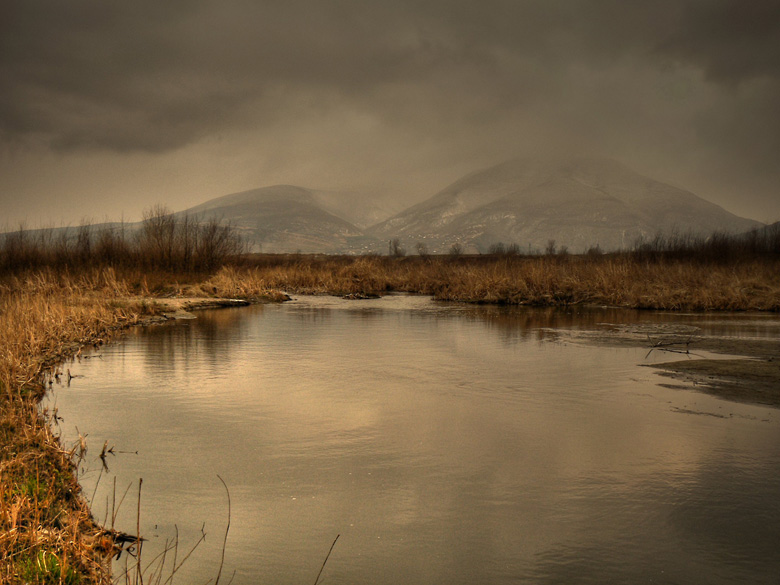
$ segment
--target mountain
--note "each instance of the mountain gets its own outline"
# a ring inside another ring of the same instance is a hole
[[[186,216],[202,221],[213,219],[230,223],[254,251],[285,253],[299,252],[322,253],[358,253],[373,252],[386,248],[386,243],[381,243],[365,233],[354,222],[361,226],[373,224],[391,214],[389,205],[349,192],[313,190],[289,185],[276,185],[222,196],[174,214],[178,218]],[[104,230],[122,230],[128,238],[142,228],[142,222],[92,224],[85,227],[64,226],[54,228],[26,230],[26,237],[36,239],[75,241],[81,232],[96,234]],[[8,234],[0,233],[0,244],[15,231]]]
[[[515,159],[466,175],[432,197],[385,220],[393,204],[347,192],[316,190],[287,185],[269,186],[216,198],[176,214],[230,222],[255,251],[272,252],[366,253],[387,251],[389,240],[399,238],[401,247],[411,251],[421,242],[430,253],[446,252],[457,242],[465,252],[486,252],[499,243],[516,246],[522,251],[543,251],[553,239],[559,250],[565,247],[572,252],[583,252],[596,245],[605,250],[631,248],[639,238],[652,239],[657,235],[690,234],[707,236],[716,231],[736,234],[760,230],[753,238],[776,236],[778,228],[771,232],[763,224],[734,215],[688,191],[645,177],[610,159],[590,157],[555,160],[527,158]],[[81,227],[54,228],[46,237],[78,239]],[[142,223],[105,224],[131,235]],[[39,237],[38,232],[31,232],[29,237]]]
[[[607,250],[630,247],[639,238],[653,238],[656,234],[689,233],[707,235],[717,230],[731,233],[748,230],[763,225],[758,222],[738,217],[688,191],[645,177],[610,159],[593,157],[581,157],[560,160],[516,159],[467,175],[432,197],[370,228],[368,232],[383,241],[399,237],[403,246],[409,248],[422,241],[431,252],[445,252],[453,243],[459,243],[465,250],[484,252],[497,243],[516,244],[523,250],[542,250],[552,240],[574,252],[582,252],[595,245]]]
[[[376,247],[374,238],[363,233],[357,226],[327,210],[338,210],[340,203],[346,199],[346,195],[315,191],[288,185],[276,185],[228,195],[211,200],[179,213],[201,217],[205,219],[215,218],[231,223],[242,236],[252,245],[253,249],[265,252],[307,252],[340,253],[367,251]]]

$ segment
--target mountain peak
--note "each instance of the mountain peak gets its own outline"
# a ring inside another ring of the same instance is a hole
[[[689,192],[641,175],[616,160],[597,156],[579,156],[554,158],[528,157],[510,159],[494,166],[471,173],[456,181],[429,199],[373,227],[370,232],[380,238],[399,237],[407,247],[423,240],[431,250],[446,251],[454,242],[479,253],[498,242],[518,244],[521,248],[542,249],[551,238],[574,251],[583,251],[598,244],[602,249],[617,249],[632,245],[637,238],[652,237],[659,233],[688,232],[707,235],[717,230],[736,232],[756,226],[758,222],[737,217]]]

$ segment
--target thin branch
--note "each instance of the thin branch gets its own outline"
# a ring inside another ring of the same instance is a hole
[[[331,553],[337,541],[341,534],[338,534],[334,540],[327,555],[326,555],[325,559],[315,580],[314,585],[318,584],[320,577],[323,571]]]
[[[228,520],[227,524],[224,538],[223,542],[221,560],[217,576],[215,581],[215,585],[218,585],[219,583],[224,562],[226,546],[229,531],[230,527],[231,517],[231,502],[229,490],[227,485],[221,476],[217,475],[218,479],[220,480],[225,488],[227,496],[228,502]]]

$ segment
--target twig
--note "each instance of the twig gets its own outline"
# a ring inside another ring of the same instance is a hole
[[[217,475],[218,479],[220,480],[225,488],[227,494],[228,504],[228,520],[227,524],[224,538],[223,542],[221,560],[217,576],[215,581],[215,585],[218,585],[219,583],[224,562],[226,546],[231,519],[231,502],[230,495],[228,487],[222,477],[218,473]]]
[[[111,514],[111,529],[114,529],[115,516],[116,510],[116,474],[113,479],[112,501]]]
[[[91,506],[94,502],[94,498],[95,498],[104,469],[105,468],[101,467],[98,478],[95,485],[92,496],[90,500],[90,504]]]
[[[194,551],[200,544],[205,538],[205,523],[201,529],[201,537],[190,550],[178,565],[174,566],[172,569],[171,575],[168,578],[163,584],[166,585],[171,584],[176,573],[187,560]],[[177,530],[177,543],[178,541],[178,528]]]
[[[131,482],[125,490],[118,504],[112,512],[112,528],[113,528],[117,517],[125,498],[128,494],[129,490],[132,486]]]
[[[142,543],[140,535],[140,518],[141,496],[141,491],[143,479],[139,477],[139,485],[137,509],[137,563],[136,584],[140,581],[140,585],[143,585],[143,576],[141,570],[141,559]]]
[[[178,525],[174,523],[175,531],[175,544],[173,562],[173,566],[175,570],[178,554],[178,546],[179,540]],[[171,573],[170,582],[172,584],[175,571]],[[168,583],[168,581],[165,582]]]
[[[315,580],[314,585],[318,584],[320,577],[323,571],[331,553],[337,541],[341,534],[338,534],[334,540],[327,555],[326,555],[325,559]]]

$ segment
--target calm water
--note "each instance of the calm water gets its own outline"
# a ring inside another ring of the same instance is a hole
[[[673,322],[734,335],[778,336],[780,322],[776,317],[675,315],[604,310],[548,311],[439,305],[426,298],[398,296],[366,301],[303,297],[287,304],[203,312],[194,320],[136,330],[97,356],[69,365],[76,377],[69,387],[55,387],[49,407],[58,407],[65,444],[87,434],[88,453],[81,466],[81,480],[96,516],[110,525],[112,511],[129,488],[116,518],[118,528],[136,533],[138,478],[143,478],[140,516],[147,563],[179,529],[179,559],[205,529],[206,539],[177,575],[177,583],[204,582],[216,576],[228,514],[226,494],[217,474],[228,484],[233,507],[222,582],[236,572],[233,584],[313,583],[333,539],[340,536],[321,578],[328,584],[526,583],[779,583],[780,563],[780,410],[722,401],[698,392],[661,387],[668,379],[641,365],[681,357],[639,349],[593,346],[558,332],[598,329],[612,324]],[[110,471],[103,473],[98,455],[105,440],[119,452],[106,458]]]

